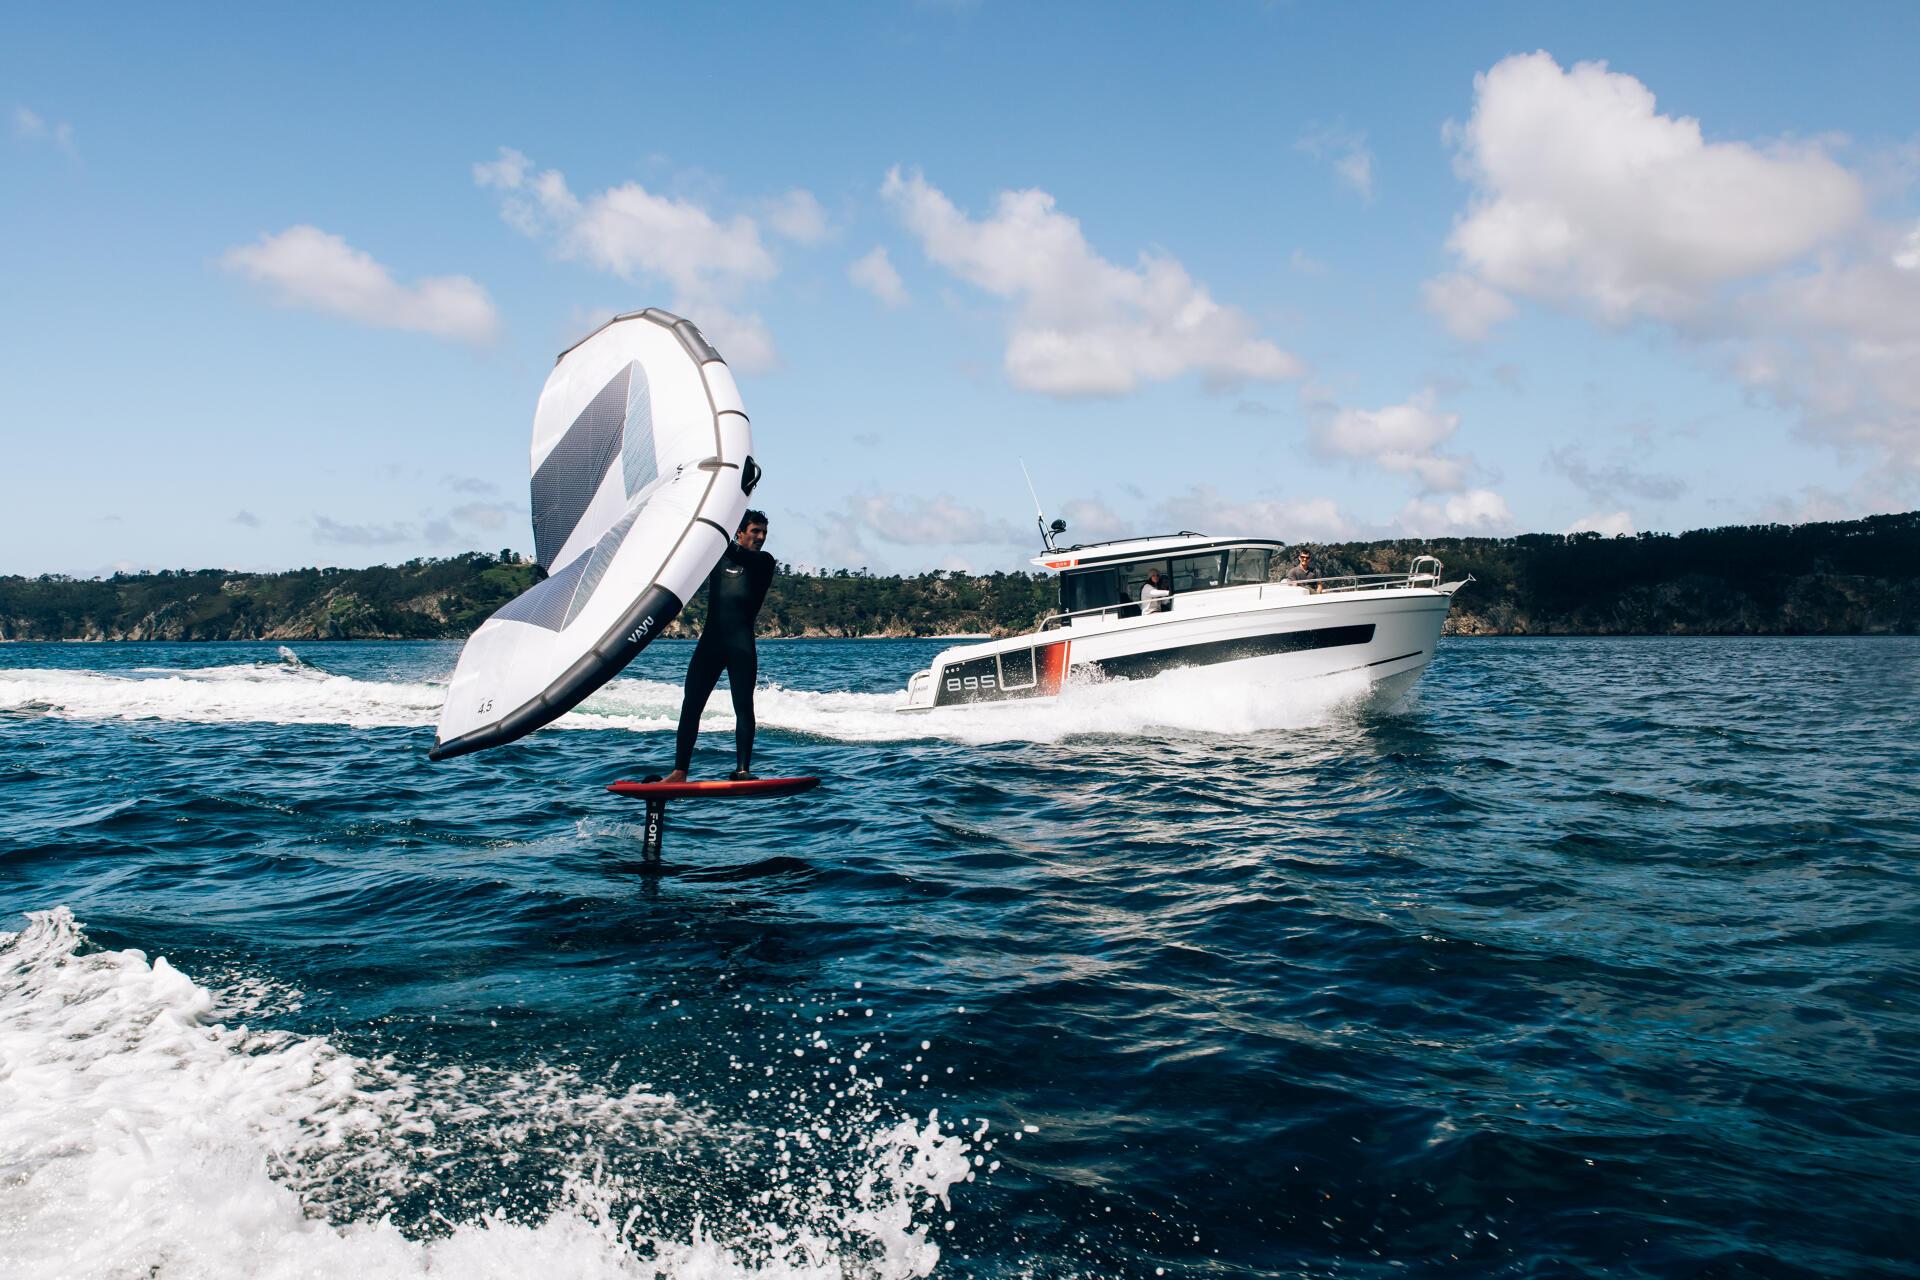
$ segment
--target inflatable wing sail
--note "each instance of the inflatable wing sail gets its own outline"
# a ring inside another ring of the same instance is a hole
[[[564,714],[615,675],[671,621],[708,574],[732,538],[757,476],[747,417],[729,368],[691,323],[657,309],[617,317],[560,357],[539,399],[533,430],[531,498],[537,560],[549,576],[493,614],[471,635],[458,660],[430,758],[440,760],[510,742]]]

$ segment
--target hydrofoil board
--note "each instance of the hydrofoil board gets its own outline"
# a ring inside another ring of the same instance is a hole
[[[621,780],[609,785],[608,790],[616,794],[645,799],[726,798],[772,798],[802,793],[818,786],[821,779],[812,775],[780,778],[761,778],[740,781],[720,780],[692,780],[677,783]]]
[[[667,800],[704,798],[717,799],[772,798],[793,795],[814,789],[821,782],[817,776],[745,779],[744,781],[706,780],[671,783],[652,778],[639,781],[623,780],[608,785],[609,792],[646,801],[646,819],[643,857],[650,862],[658,862]]]

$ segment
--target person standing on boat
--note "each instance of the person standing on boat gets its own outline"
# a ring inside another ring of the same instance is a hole
[[[1298,552],[1296,565],[1285,574],[1284,581],[1305,588],[1306,584],[1314,579],[1315,575],[1310,562],[1310,553],[1304,548]],[[1314,590],[1320,589],[1315,585]]]
[[[665,782],[686,782],[704,708],[723,671],[728,677],[735,716],[736,770],[729,776],[732,781],[751,780],[750,763],[755,731],[754,688],[757,677],[756,622],[775,570],[775,558],[762,549],[769,529],[766,513],[750,508],[707,581],[708,607],[705,624],[689,664],[676,738],[675,765]]]
[[[1141,586],[1139,596],[1142,615],[1170,609],[1171,590],[1166,586],[1162,576],[1157,569],[1150,573],[1146,582]]]

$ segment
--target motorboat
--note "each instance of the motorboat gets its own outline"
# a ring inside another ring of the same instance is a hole
[[[909,680],[902,712],[1056,698],[1071,681],[1148,678],[1179,668],[1218,668],[1225,677],[1260,685],[1359,672],[1386,698],[1410,689],[1432,658],[1454,593],[1471,578],[1446,583],[1440,559],[1416,555],[1405,573],[1338,575],[1291,581],[1284,579],[1286,544],[1275,540],[1210,536],[1189,532],[1059,548],[1053,540],[1066,526],[1041,522],[1047,551],[1030,563],[1059,573],[1060,607],[1030,632],[946,649]],[[1171,595],[1142,590],[1156,570]]]

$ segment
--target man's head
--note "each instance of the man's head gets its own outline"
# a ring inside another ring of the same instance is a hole
[[[762,549],[766,540],[768,531],[768,518],[764,512],[749,508],[744,514],[736,534],[736,542],[749,549],[756,550]]]
[[[1307,568],[1310,563],[1310,554],[1307,550],[1303,549],[1298,552],[1297,561],[1300,568]]]

